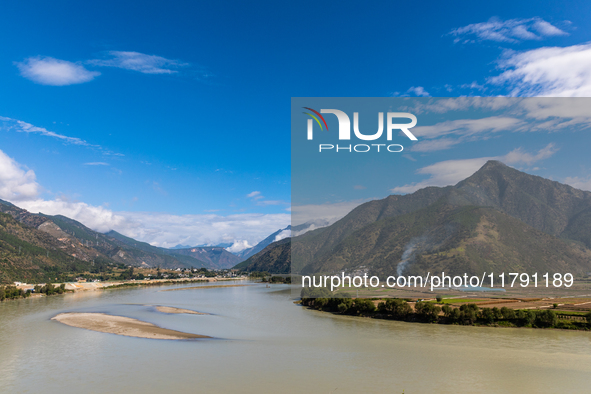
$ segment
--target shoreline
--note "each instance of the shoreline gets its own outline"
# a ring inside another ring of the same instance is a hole
[[[429,301],[408,302],[404,299],[385,299],[309,298],[303,297],[298,303],[310,309],[335,315],[428,324],[475,326],[482,327],[553,329],[576,331],[591,331],[591,312],[584,315],[580,314],[576,315],[550,309],[519,309],[479,307],[474,303],[466,303],[458,307],[452,307],[443,303],[443,307]]]
[[[113,290],[147,286],[162,286],[182,284],[203,283],[238,281],[248,280],[249,279],[241,276],[236,278],[192,278],[174,279],[144,280],[139,280],[104,282],[79,282],[51,283],[56,288],[63,284],[64,288],[63,293],[53,293],[51,296],[57,295],[72,294],[96,291]],[[8,297],[0,300],[0,303],[6,301],[13,301],[31,298],[45,298],[48,294],[30,292],[29,290],[33,289],[36,284],[29,284],[17,286],[7,284],[5,285],[0,285],[0,289],[4,288],[13,287],[19,290],[23,290],[21,295],[17,297]],[[195,288],[204,287],[215,287],[248,286],[243,284],[238,285],[224,285],[202,286],[195,286]],[[177,290],[182,290],[182,287]]]
[[[203,335],[187,333],[179,331],[163,328],[147,322],[131,318],[101,313],[61,313],[50,319],[72,327],[81,328],[93,331],[140,338],[155,339],[176,340],[206,338],[211,338],[213,337]]]

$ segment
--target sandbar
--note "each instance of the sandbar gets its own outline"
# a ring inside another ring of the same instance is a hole
[[[173,307],[165,306],[155,306],[156,310],[163,313],[174,314],[189,314],[204,315],[208,315],[207,313],[203,313],[191,310]]]
[[[201,338],[212,338],[207,336],[188,333],[162,328],[150,323],[131,318],[100,313],[60,313],[51,319],[73,327],[83,328],[89,330],[126,336],[142,338],[175,340]]]

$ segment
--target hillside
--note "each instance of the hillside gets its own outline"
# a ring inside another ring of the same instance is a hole
[[[329,273],[362,269],[378,274],[415,273],[437,270],[456,273],[478,273],[495,271],[570,272],[578,274],[591,272],[591,194],[554,181],[521,172],[496,161],[489,161],[476,173],[456,185],[441,188],[429,187],[405,196],[392,196],[360,205],[342,219],[331,225],[293,238],[291,243],[293,264],[292,271],[303,273]],[[271,267],[284,265],[287,260],[282,251],[285,246],[273,245],[278,251],[266,250],[257,270],[267,270]],[[251,262],[260,259],[262,252],[250,258]],[[272,256],[282,261],[273,261]]]
[[[492,208],[469,206],[458,207],[441,202],[430,207],[399,217],[380,220],[352,234],[340,243],[328,257],[320,259],[303,269],[303,273],[352,271],[361,267],[367,267],[371,273],[384,276],[395,274],[424,274],[435,271],[458,275],[467,274],[480,275],[484,272],[569,272],[579,275],[590,271],[591,251],[583,246],[557,238],[535,229],[519,220]]]
[[[133,260],[136,266],[138,260],[152,267],[172,268],[185,267],[189,268],[191,267],[200,268],[204,267],[209,268],[214,268],[206,262],[189,256],[185,256],[174,251],[153,246],[145,242],[138,241],[132,238],[123,235],[115,231],[111,230],[104,235],[121,242],[121,251],[118,252],[121,259],[126,259]]]
[[[291,239],[288,238],[275,242],[269,245],[260,252],[252,256],[248,259],[235,266],[234,268],[249,272],[258,271],[264,271],[275,274],[285,274],[290,273],[291,265]]]
[[[286,228],[279,230],[275,232],[270,235],[253,247],[244,250],[236,254],[241,260],[245,260],[254,255],[258,253],[274,242],[277,237],[284,231],[291,231],[291,226],[287,226]]]
[[[8,214],[24,226],[33,228],[49,235],[61,245],[70,245],[62,250],[71,257],[80,258],[80,256],[87,260],[86,256],[101,256],[112,263],[120,263],[126,265],[171,268],[180,268],[200,267],[213,268],[209,263],[181,254],[174,255],[168,254],[166,249],[157,248],[145,243],[137,241],[114,232],[103,234],[90,229],[79,222],[61,215],[33,214],[6,201],[0,200],[0,212]]]
[[[14,281],[41,282],[58,279],[63,272],[94,271],[105,267],[113,261],[109,258],[73,239],[58,239],[45,232],[19,222],[8,214],[0,213],[0,283],[10,283]]]

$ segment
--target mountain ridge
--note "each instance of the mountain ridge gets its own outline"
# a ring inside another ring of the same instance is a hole
[[[342,269],[353,270],[371,261],[377,272],[397,272],[398,265],[404,261],[409,273],[419,268],[440,267],[454,271],[459,267],[468,270],[490,269],[494,267],[538,269],[567,268],[579,273],[591,271],[588,261],[591,245],[591,193],[554,181],[522,172],[497,161],[488,161],[475,173],[453,186],[424,188],[403,196],[394,195],[362,204],[334,224],[291,239],[292,272],[311,273],[337,272]],[[427,247],[409,253],[409,262],[404,259],[405,249],[416,238],[434,239],[450,232],[455,245],[442,238],[436,252]],[[504,237],[504,233],[512,233],[514,238],[522,239],[520,245]],[[466,221],[462,225],[455,223],[454,209]],[[545,243],[554,245],[554,250],[544,248]],[[502,233],[495,235],[494,228],[503,228]],[[280,266],[279,262],[269,261],[269,266]],[[456,263],[442,257],[455,257]],[[441,222],[432,222],[441,215]],[[284,246],[278,255],[284,255]],[[530,256],[539,256],[532,262]],[[453,231],[463,231],[459,236]]]

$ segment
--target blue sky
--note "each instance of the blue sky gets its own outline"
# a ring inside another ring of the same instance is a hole
[[[0,161],[4,175],[0,175],[0,196],[28,209],[65,214],[101,231],[111,228],[158,245],[235,242],[239,245],[252,244],[289,223],[290,191],[290,97],[345,97],[517,95],[590,96],[589,53],[591,3],[583,1],[565,3],[533,1],[481,3],[403,2],[172,2],[50,2],[33,1],[2,4],[0,72]],[[390,187],[395,188],[429,179],[429,174],[410,171],[414,178],[397,178]],[[586,188],[589,173],[580,168],[570,175],[571,183]],[[391,190],[367,192],[364,198],[382,198]],[[566,171],[555,164],[557,174],[541,174],[566,180]],[[442,159],[434,156],[422,163],[424,168]]]

